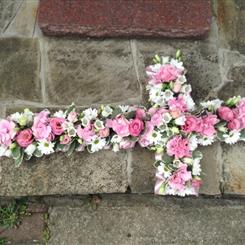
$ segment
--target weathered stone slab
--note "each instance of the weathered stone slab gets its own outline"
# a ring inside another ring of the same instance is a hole
[[[129,41],[123,40],[108,40],[102,41],[88,40],[90,41],[74,39],[76,40],[46,39],[46,46],[48,61],[46,68],[48,74],[46,91],[48,95],[48,102],[55,104],[69,104],[73,101],[78,105],[90,105],[93,103],[108,103],[124,101],[137,100],[140,96],[140,91],[133,64]]]
[[[0,75],[1,79],[0,86],[0,100],[17,100],[15,99],[34,101],[41,101],[41,88],[39,76],[40,70],[40,57],[38,40],[34,39],[18,38],[4,38],[0,40]]]
[[[181,37],[194,37],[205,36],[209,30],[211,19],[210,0],[172,0],[152,1],[146,0],[134,1],[122,0],[118,1],[108,0],[85,0],[81,1],[77,0],[70,1],[62,0],[48,1],[50,0],[41,0],[39,10],[39,25],[44,33],[48,35],[76,35],[97,37],[112,36],[128,36]]]
[[[76,205],[72,202],[50,208],[50,225],[51,237],[49,243],[51,245],[80,244],[99,244],[103,245],[118,244],[147,244],[215,244],[219,245],[224,244],[243,244],[245,237],[244,231],[245,227],[245,201],[229,200],[203,199],[190,199],[164,198],[151,195],[134,195],[114,195],[102,196],[102,200],[95,211],[88,202],[80,202]]]
[[[131,152],[130,182],[130,186],[133,193],[154,193],[155,177],[155,169],[153,165],[154,161],[154,153],[150,152],[148,149],[137,148]],[[220,195],[220,187],[222,176],[221,166],[222,162],[222,150],[219,143],[216,143],[211,146],[203,147],[198,148],[203,154],[203,158],[201,162],[203,184],[200,190],[200,194],[215,195]]]
[[[1,159],[0,164],[1,171],[0,186],[0,196],[20,196],[47,195],[58,194],[62,195],[96,193],[126,192],[127,186],[127,175],[126,171],[127,165],[125,152],[115,153],[111,151],[102,151],[95,154],[91,154],[83,152],[78,153],[74,153],[69,157],[65,154],[59,153],[37,159],[37,158],[23,163],[21,167],[16,168],[11,160],[5,159]]]
[[[137,49],[138,57],[137,61],[138,65],[140,79],[145,87],[146,80],[145,71],[145,67],[152,64],[152,57],[157,54],[164,56],[175,56],[176,50],[179,49],[182,51],[183,60],[184,64],[188,71],[187,76],[188,81],[191,83],[193,91],[192,95],[193,95],[194,100],[198,103],[211,97],[216,97],[214,88],[220,85],[220,80],[221,80],[219,72],[218,57],[217,48],[213,39],[215,37],[210,37],[209,41],[179,41],[175,40],[167,41],[147,40],[135,41],[137,45]]]
[[[242,141],[242,143],[237,143],[237,144],[233,146],[227,145],[222,145],[223,150],[224,172],[224,193],[226,194],[245,195],[245,153],[244,149],[245,145]]]
[[[23,1],[24,0],[17,0],[19,1],[13,0],[4,0],[0,1],[0,34],[5,31],[6,27],[7,28],[10,23],[14,18],[17,12]]]
[[[32,37],[34,33],[36,22],[37,11],[39,2],[38,0],[25,0],[22,4],[14,19],[7,29],[5,33],[6,36],[19,36]]]

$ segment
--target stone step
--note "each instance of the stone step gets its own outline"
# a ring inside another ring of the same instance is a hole
[[[221,244],[244,244],[245,238],[245,200],[203,199],[190,198],[186,199],[157,197],[152,195],[128,195],[105,195],[97,204],[96,210],[87,199],[62,201],[49,209],[49,227],[51,236],[49,242],[50,245],[64,245],[68,244],[79,245],[85,244],[86,245],[98,244],[103,245],[118,244],[122,245],[131,244],[137,245],[162,244]]]

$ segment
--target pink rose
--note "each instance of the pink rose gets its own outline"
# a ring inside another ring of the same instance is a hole
[[[164,65],[160,67],[160,69],[156,72],[154,72],[152,73],[152,77],[155,83],[170,82],[168,81],[176,80],[181,73],[181,71],[173,66],[171,65]]]
[[[71,137],[68,135],[63,135],[62,137],[61,135],[60,141],[61,139],[60,144],[65,145],[69,144],[71,141]]]
[[[146,117],[146,113],[144,109],[140,108],[139,107],[136,111],[136,116],[135,117],[141,120]]]
[[[16,133],[15,132],[14,127],[15,129],[15,124],[11,121],[9,121],[4,119],[0,121],[0,144],[7,146],[10,146],[12,142],[11,141],[14,137]]]
[[[99,131],[99,135],[101,138],[105,138],[109,136],[110,132],[110,129],[106,127],[100,130]]]
[[[144,125],[143,121],[139,120],[141,119],[136,118],[136,119],[131,120],[129,125],[129,129],[130,135],[135,136],[135,137],[139,136],[139,135],[144,128]]]
[[[197,125],[198,125],[198,121],[197,118],[191,115],[187,115],[186,118],[185,124],[186,125],[182,126],[182,130],[187,133],[190,133],[196,131]]]
[[[69,122],[76,122],[78,120],[77,117],[77,112],[73,111],[69,113],[67,118]]]
[[[50,124],[52,131],[55,135],[61,135],[64,131],[63,126],[62,128],[62,124],[66,121],[65,120],[64,118],[51,118],[50,120]]]
[[[39,140],[43,139],[47,139],[49,136],[52,130],[49,124],[48,119],[49,111],[45,110],[37,114],[34,118],[34,122],[32,128],[33,134],[35,138],[35,139]]]
[[[26,129],[19,131],[17,136],[16,139],[17,143],[22,147],[25,148],[32,143],[34,139],[33,138],[32,130],[30,129]]]
[[[170,187],[174,189],[179,191],[183,191],[183,190],[185,186],[186,181],[188,181],[192,179],[192,176],[190,171],[187,171],[187,164],[182,164],[174,174],[170,177],[169,182]]]
[[[125,140],[125,139],[121,141],[120,144],[120,148],[123,149],[130,149],[134,148],[136,142],[129,140]]]
[[[120,137],[125,137],[130,135],[129,128],[129,122],[124,116],[120,115],[116,117],[113,121],[112,129],[118,134],[116,135],[122,136]]]
[[[234,118],[234,114],[233,112],[229,107],[225,106],[221,106],[218,110],[218,114],[220,118],[226,121],[232,121]]]
[[[231,121],[228,123],[228,128],[231,130],[239,130],[241,128],[241,124],[239,120],[237,119],[235,119]]]
[[[189,143],[188,139],[184,138],[183,138],[180,136],[176,136],[172,138],[172,139],[168,141],[167,146],[167,154],[171,156],[175,156],[177,158],[189,157],[190,155]]]
[[[92,140],[95,134],[93,131],[92,131],[90,126],[85,128],[82,128],[80,124],[77,128],[77,134],[79,137],[79,138],[83,139],[86,143],[90,143]]]

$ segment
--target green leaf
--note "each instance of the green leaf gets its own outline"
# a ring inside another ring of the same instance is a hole
[[[15,158],[15,160],[20,158],[21,154],[21,150],[20,146],[16,145],[16,147],[12,149],[12,156],[14,160]]]
[[[192,157],[195,159],[202,159],[203,155],[200,151],[195,151],[192,153]]]
[[[73,153],[76,147],[76,141],[73,141],[70,145],[69,150],[68,148],[67,155],[69,156]]]
[[[217,134],[217,138],[221,141],[224,141],[225,139],[223,135],[225,134],[223,132],[219,132],[218,130]]]
[[[162,161],[163,162],[166,164],[172,164],[174,159],[174,158],[166,154],[164,156],[163,154]]]
[[[75,105],[76,104],[72,103],[65,112],[66,116],[67,115],[75,109]]]
[[[135,111],[132,111],[125,114],[126,119],[131,119],[135,117]]]
[[[21,164],[23,160],[24,154],[24,153],[25,152],[21,151],[19,158],[15,159],[15,163],[16,167],[19,167]]]
[[[240,131],[241,136],[240,136],[243,141],[245,138],[245,129],[244,129]]]
[[[122,114],[122,109],[121,111],[120,107],[115,107],[113,110],[111,117],[114,118],[118,115],[121,114]]]

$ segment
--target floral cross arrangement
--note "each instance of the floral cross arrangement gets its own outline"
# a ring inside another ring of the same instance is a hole
[[[146,68],[146,72],[149,79],[146,88],[149,92],[149,101],[151,105],[148,109],[142,106],[114,106],[108,105],[97,108],[88,108],[80,113],[76,112],[74,104],[65,111],[59,111],[52,114],[47,109],[35,114],[28,109],[21,113],[17,112],[0,121],[0,156],[12,157],[18,167],[24,159],[29,160],[34,156],[39,157],[60,151],[65,152],[69,155],[74,151],[82,151],[86,150],[91,153],[110,148],[115,152],[121,149],[129,149],[134,148],[136,144],[155,152],[155,160],[156,176],[155,193],[162,195],[197,195],[201,184],[201,171],[200,162],[202,155],[197,149],[198,145],[208,146],[217,140],[223,141],[228,144],[233,144],[239,141],[245,141],[245,99],[239,96],[223,101],[217,99],[201,103],[197,108],[191,96],[192,89],[186,78],[186,72],[178,49],[175,58],[154,56],[154,64]]]

